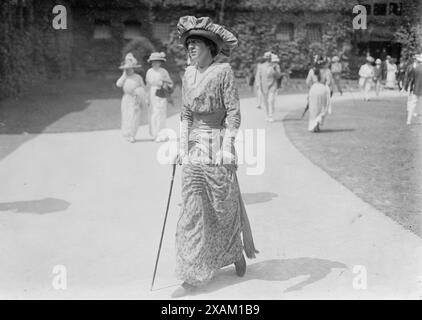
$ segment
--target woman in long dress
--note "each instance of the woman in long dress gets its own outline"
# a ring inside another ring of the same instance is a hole
[[[394,89],[396,84],[397,64],[396,66],[395,61],[392,57],[391,59],[387,60],[386,64],[387,74],[385,87],[389,89]]]
[[[374,80],[375,90],[376,96],[379,96],[382,86],[382,61],[379,59],[377,59],[375,63],[376,64],[373,70],[374,70],[374,75],[373,82]]]
[[[364,96],[364,101],[369,101],[369,94],[372,87],[374,74],[374,68],[373,66],[374,58],[370,56],[369,55],[366,59],[366,64],[362,65],[359,70],[359,86]]]
[[[229,64],[213,62],[218,53],[228,54],[238,44],[235,36],[223,27],[213,23],[209,17],[198,18],[187,16],[179,19],[178,29],[182,42],[188,50],[193,65],[187,67],[183,80],[183,100],[181,116],[181,145],[177,162],[182,165],[182,209],[176,232],[176,274],[183,284],[172,296],[175,297],[184,295],[198,287],[206,285],[220,268],[234,264],[237,276],[243,276],[246,271],[246,263],[243,253],[249,258],[254,258],[257,252],[254,246],[250,226],[240,191],[236,173],[237,163],[234,146],[234,142],[240,123],[240,112],[239,99],[233,72]]]
[[[121,103],[121,128],[123,137],[132,143],[135,142],[137,131],[140,124],[141,108],[146,104],[145,99],[146,99],[145,86],[143,79],[139,74],[135,73],[134,68],[138,68],[141,67],[134,56],[130,53],[128,53],[125,58],[125,63],[119,68],[124,70],[121,77],[117,80],[116,85],[122,88],[124,92]]]
[[[330,97],[332,97],[334,90],[334,79],[331,70],[329,66],[329,61],[325,58],[321,64],[322,66],[320,70],[320,82],[326,85],[328,88],[330,92]],[[328,114],[332,114],[332,109],[331,100],[330,98],[328,109]]]
[[[324,120],[329,110],[330,104],[330,98],[331,94],[330,89],[325,83],[320,70],[316,69],[314,73],[317,79],[317,82],[313,84],[309,92],[309,112],[308,131],[315,132],[319,132],[324,122]]]
[[[163,97],[157,96],[157,90],[158,90],[164,87],[171,88],[173,83],[167,70],[162,67],[162,63],[166,62],[166,57],[164,53],[153,52],[149,57],[148,62],[151,62],[152,67],[146,72],[146,81],[149,92],[149,100],[151,113],[150,118],[150,133],[154,139],[158,142],[166,141],[169,138],[166,132],[167,106],[168,104],[167,97]]]

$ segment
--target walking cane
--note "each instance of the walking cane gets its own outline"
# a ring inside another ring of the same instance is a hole
[[[309,96],[308,94],[307,100],[307,104],[302,114],[301,119],[304,117],[309,108]]]
[[[167,205],[166,211],[164,219],[159,246],[159,248],[157,254],[155,265],[151,287],[150,291],[152,291],[155,279],[157,269],[159,260],[160,253],[162,245],[163,238],[165,230],[166,222],[168,214],[169,207],[171,196],[173,185],[175,174],[176,167],[176,163],[174,163],[173,166],[171,181],[170,188]]]
[[[301,117],[302,119],[304,117],[309,108],[309,101],[305,108]]]

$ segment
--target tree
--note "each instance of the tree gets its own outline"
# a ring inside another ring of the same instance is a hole
[[[403,9],[402,13],[404,17],[404,22],[396,32],[395,35],[395,39],[402,44],[402,56],[404,57],[405,61],[415,54],[422,52],[422,17],[420,13],[422,9],[422,3],[417,0],[410,0],[403,2]]]

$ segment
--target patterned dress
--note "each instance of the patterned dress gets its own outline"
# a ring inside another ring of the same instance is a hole
[[[240,114],[239,99],[231,67],[227,63],[220,64],[214,63],[206,70],[203,78],[197,82],[197,69],[192,66],[187,68],[183,81],[183,105],[181,115],[182,131],[181,144],[188,156],[188,161],[183,165],[182,176],[182,209],[176,232],[176,273],[178,278],[194,286],[202,286],[212,278],[217,270],[241,259],[243,248],[249,258],[254,258],[256,253],[248,220],[240,191],[236,173],[237,165],[235,156],[230,163],[214,164],[217,152],[222,149],[235,155],[234,144],[235,135],[240,125]]]

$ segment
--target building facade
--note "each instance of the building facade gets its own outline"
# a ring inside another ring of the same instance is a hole
[[[313,54],[339,55],[348,60],[349,76],[353,77],[360,63],[369,54],[377,58],[387,54],[400,59],[402,45],[395,40],[395,33],[403,22],[404,14],[404,2],[417,0],[321,0],[314,1],[268,0],[246,0],[232,1],[210,0],[99,0],[95,1],[71,0],[9,0],[1,4],[0,39],[6,44],[4,51],[8,56],[0,65],[1,78],[10,80],[19,87],[26,84],[20,80],[29,69],[34,76],[30,80],[57,77],[96,75],[114,72],[128,50],[136,50],[138,59],[145,64],[151,50],[167,51],[169,59],[167,66],[172,73],[177,73],[186,61],[186,54],[177,41],[176,26],[179,17],[184,15],[209,16],[236,33],[239,39],[239,47],[229,59],[238,77],[247,76],[258,57],[267,50],[271,50],[280,56],[282,67],[298,76],[304,75],[309,67]],[[54,15],[51,10],[57,3],[67,7],[68,30],[55,30],[50,26]],[[353,30],[352,23],[354,16],[353,7],[360,4],[366,7],[368,28],[364,30]],[[10,66],[16,66],[16,55],[10,55],[14,51],[19,52],[22,72],[12,72]],[[4,96],[8,91],[18,92],[2,86],[0,92]]]

